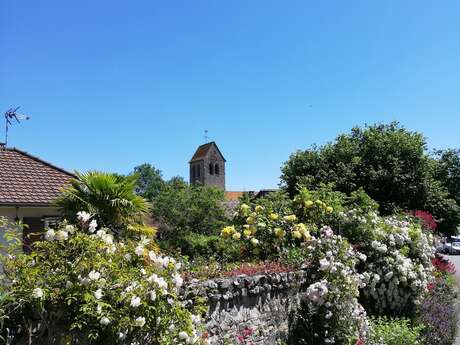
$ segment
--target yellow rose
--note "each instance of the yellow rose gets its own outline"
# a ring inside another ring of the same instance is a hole
[[[255,238],[252,238],[251,240],[251,244],[255,246],[257,246],[259,244],[259,240]]]
[[[246,224],[244,224],[243,227],[245,229],[249,229],[250,227],[250,225]]]
[[[309,208],[314,204],[313,201],[309,200],[305,201],[304,204],[305,208]]]
[[[302,234],[306,233],[307,231],[307,226],[305,224],[301,223],[294,225],[294,230],[298,231]]]
[[[239,240],[241,238],[241,234],[237,232],[233,234],[232,238],[235,240]]]
[[[244,236],[247,238],[249,238],[252,234],[252,233],[249,229],[245,229],[243,232]]]
[[[245,211],[249,210],[250,209],[250,205],[249,207],[248,205],[243,203],[243,204],[240,205],[240,210]]]
[[[284,237],[285,233],[283,229],[279,228],[275,228],[274,231],[275,236],[279,238],[280,238]]]
[[[257,212],[260,212],[264,210],[263,206],[259,205],[258,204],[255,208],[256,213]]]
[[[332,213],[334,209],[332,209],[334,208],[329,206],[327,207],[326,208],[326,212],[328,213]]]
[[[320,200],[318,199],[314,202],[319,206],[323,206],[323,202]]]
[[[304,241],[310,241],[312,237],[308,231],[307,232],[303,234],[303,237]]]
[[[256,221],[255,220],[254,218],[250,216],[251,217],[247,217],[246,222],[248,224],[252,224]]]
[[[292,236],[297,239],[298,239],[302,238],[302,234],[300,233],[301,232],[296,230],[292,232]]]
[[[250,227],[249,229],[253,235],[254,234],[257,232],[257,228],[254,226]]]
[[[235,230],[234,226],[227,226],[226,228],[225,226],[221,232],[221,236],[226,237],[230,237],[234,232],[235,234]]]
[[[279,218],[278,214],[274,213],[272,213],[269,215],[269,219],[273,221],[277,220]]]
[[[283,217],[284,220],[292,222],[296,221],[297,217],[294,215],[288,215]]]

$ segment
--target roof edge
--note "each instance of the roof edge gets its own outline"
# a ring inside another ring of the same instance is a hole
[[[47,161],[44,160],[25,151],[23,151],[15,147],[11,147],[9,148],[5,148],[5,150],[14,151],[24,155],[36,161],[46,165],[52,168],[60,171],[74,178],[78,177],[75,174],[68,171],[64,169],[52,164]]]

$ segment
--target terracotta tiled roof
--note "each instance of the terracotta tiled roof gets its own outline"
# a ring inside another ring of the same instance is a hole
[[[225,193],[225,197],[227,201],[233,201],[238,200],[242,195],[243,197],[244,192],[240,191],[226,191]]]
[[[215,142],[211,142],[199,146],[193,156],[190,161],[191,162],[203,159],[206,155],[209,150],[212,146],[215,146],[217,150],[222,157],[222,158],[225,162],[225,159],[219,149],[216,143]]]
[[[14,148],[2,148],[0,145],[0,205],[51,205],[60,194],[60,189],[67,184],[74,175],[64,170],[54,166],[40,159]]]

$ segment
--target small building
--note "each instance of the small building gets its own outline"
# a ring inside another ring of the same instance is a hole
[[[209,142],[198,147],[193,156],[189,162],[190,174],[190,183],[193,184],[199,183],[206,186],[213,186],[225,190],[225,165],[226,161],[220,150],[215,142]]]
[[[60,209],[54,204],[60,194],[62,188],[68,185],[71,179],[75,177],[73,174],[51,164],[16,148],[8,148],[0,145],[0,215],[7,218],[12,221],[16,221],[20,220],[28,226],[24,231],[24,243],[26,248],[29,241],[27,234],[39,232],[43,230],[50,222],[54,222],[60,215]]]

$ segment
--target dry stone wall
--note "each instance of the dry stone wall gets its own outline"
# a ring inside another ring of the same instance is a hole
[[[249,343],[256,345],[269,345],[280,344],[287,338],[290,315],[298,306],[306,287],[306,281],[305,272],[301,271],[296,272],[274,273],[252,276],[239,276],[230,278],[216,279],[204,282],[193,281],[187,284],[183,292],[184,298],[189,299],[197,296],[206,297],[208,302],[208,311],[205,323],[209,344],[214,345]],[[241,341],[246,338],[246,342]]]

